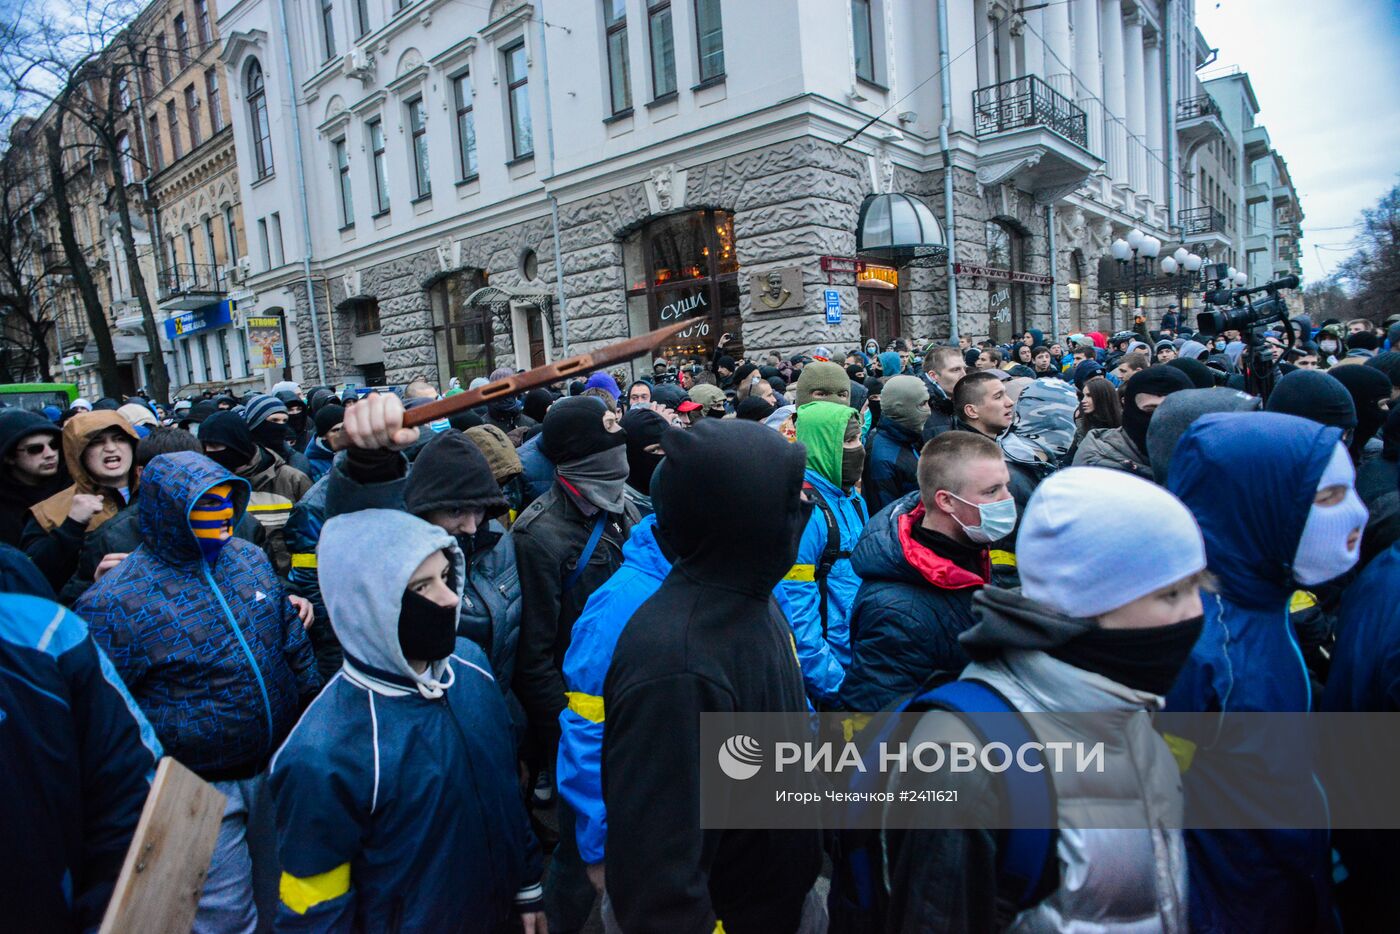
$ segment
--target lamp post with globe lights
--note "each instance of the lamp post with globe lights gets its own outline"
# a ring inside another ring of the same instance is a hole
[[[1135,227],[1125,238],[1116,239],[1110,246],[1111,256],[1123,267],[1131,264],[1132,275],[1134,314],[1140,314],[1140,274],[1151,272],[1152,261],[1158,257],[1162,244],[1158,238],[1145,234]]]
[[[1205,259],[1181,246],[1176,249],[1174,253],[1161,259],[1159,265],[1162,273],[1173,277],[1176,285],[1177,307],[1184,314],[1186,293],[1202,267]]]

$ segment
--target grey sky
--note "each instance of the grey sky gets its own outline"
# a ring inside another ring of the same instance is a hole
[[[1262,109],[1256,119],[1267,127],[1273,144],[1287,162],[1304,209],[1303,270],[1310,282],[1332,271],[1348,255],[1357,217],[1400,179],[1400,4],[1392,0],[1196,0],[1197,23],[1209,44],[1219,49],[1217,67],[1236,65],[1248,73]]]

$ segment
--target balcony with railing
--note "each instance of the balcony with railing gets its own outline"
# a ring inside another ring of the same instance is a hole
[[[177,263],[167,267],[160,275],[158,291],[158,302],[161,309],[166,311],[187,310],[198,308],[217,302],[228,293],[228,284],[224,268],[215,265],[196,263]]]
[[[1201,236],[1212,233],[1223,233],[1226,228],[1226,217],[1220,210],[1208,206],[1200,206],[1179,211],[1178,219],[1184,237],[1190,237]]]
[[[1219,106],[1210,95],[1201,95],[1181,100],[1177,104],[1177,132],[1183,144],[1189,148],[1206,142],[1213,136],[1223,139],[1227,134]]]
[[[1023,76],[973,91],[973,130],[980,143],[979,178],[986,185],[1009,181],[1034,194],[1073,189],[1104,163],[1089,150],[1089,132],[1086,112],[1037,76]]]

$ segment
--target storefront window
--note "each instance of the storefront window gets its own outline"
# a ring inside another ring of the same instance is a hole
[[[1024,285],[999,278],[992,278],[987,281],[988,292],[990,337],[997,342],[1011,342],[1023,332],[1025,327],[1024,299]],[[1020,234],[1008,226],[996,221],[988,221],[986,225],[986,238],[988,255],[987,266],[997,270],[1018,271],[1022,269],[1024,250]]]
[[[739,267],[735,250],[732,213],[710,210],[668,216],[657,220],[628,237],[624,244],[624,268],[627,280],[629,324],[634,335],[680,320],[695,319],[695,323],[662,346],[658,354],[665,357],[709,357],[720,335],[727,332],[733,337],[733,350],[742,349],[738,278]]]
[[[465,387],[472,379],[488,376],[495,366],[490,306],[467,307],[466,301],[484,282],[479,272],[464,270],[445,277],[433,285],[429,291],[432,308],[440,378],[444,384],[452,377],[457,377]]]

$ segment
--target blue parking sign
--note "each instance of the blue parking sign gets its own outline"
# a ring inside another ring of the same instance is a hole
[[[826,323],[832,325],[841,323],[841,307],[839,290],[833,289],[826,289],[824,292]]]

